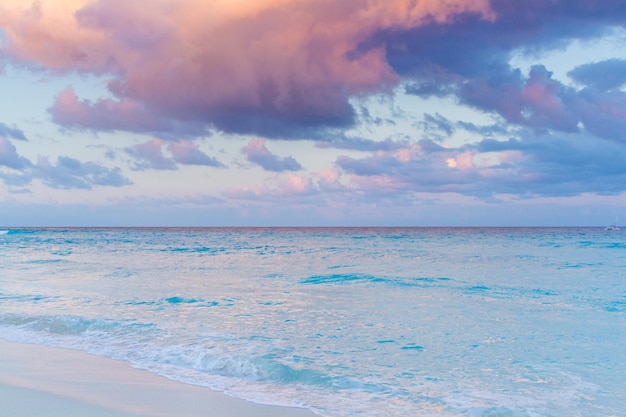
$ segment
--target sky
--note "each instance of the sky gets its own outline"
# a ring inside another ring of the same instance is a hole
[[[0,226],[603,226],[626,217],[626,0],[176,0],[1,0],[0,5]]]

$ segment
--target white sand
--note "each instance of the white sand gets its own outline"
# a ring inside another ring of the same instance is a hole
[[[315,417],[311,411],[296,408],[265,406],[238,399],[204,388],[175,382],[148,372],[135,369],[123,362],[94,356],[83,352],[35,345],[13,343],[0,340],[0,417],[140,417]]]

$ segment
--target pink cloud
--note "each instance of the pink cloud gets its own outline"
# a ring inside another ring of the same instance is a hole
[[[156,127],[156,122],[148,116],[140,103],[128,100],[118,101],[107,99],[103,99],[93,103],[88,100],[80,100],[72,88],[67,88],[57,97],[54,106],[50,109],[54,119],[60,124],[72,127],[90,127],[108,131],[111,126],[116,126],[120,129],[129,131],[146,129],[152,127]]]
[[[474,156],[473,152],[468,151],[457,154],[454,158],[450,158],[446,160],[446,165],[451,168],[455,168],[461,170],[469,170],[475,168],[474,159],[473,161]]]
[[[553,75],[542,67],[535,67],[531,70],[529,78],[525,85],[522,89],[520,95],[521,99],[525,106],[529,107],[532,113],[528,117],[534,125],[553,127],[563,130],[575,130],[577,121],[575,115],[568,114],[569,111],[560,97],[564,89],[561,83],[551,78]]]
[[[92,129],[102,131],[112,131],[147,132],[157,134],[162,137],[178,139],[182,136],[193,135],[199,135],[205,132],[204,128],[197,123],[181,123],[175,120],[164,117],[158,117],[148,109],[144,103],[130,99],[101,99],[94,102],[87,100],[80,100],[72,88],[67,88],[57,96],[54,104],[49,110],[55,122],[69,128],[78,129]]]
[[[271,195],[271,191],[269,187],[265,184],[262,183],[254,186],[233,187],[226,189],[222,194],[228,198],[241,199],[253,199],[264,198]]]
[[[279,189],[279,194],[294,195],[303,195],[310,194],[314,189],[311,179],[305,176],[302,176],[291,173],[287,173],[286,176],[280,176],[277,182]]]
[[[298,175],[290,172],[283,174],[275,174],[268,178],[264,181],[254,186],[234,187],[226,189],[222,194],[229,198],[259,200],[289,199],[295,197],[305,197],[319,193],[319,188],[310,176],[302,175]]]
[[[0,7],[0,24],[8,41],[7,54],[16,59],[56,70],[81,71],[98,74],[110,74],[117,81],[109,85],[119,107],[138,106],[154,117],[206,123],[227,131],[254,132],[281,135],[309,126],[344,126],[353,123],[354,112],[348,98],[390,90],[400,79],[388,63],[384,45],[359,50],[359,45],[381,30],[407,29],[435,21],[440,23],[451,22],[461,13],[472,12],[493,20],[488,0],[377,0],[365,2],[358,0],[331,1],[325,0],[273,0],[220,2],[193,0],[170,1],[154,0],[148,8],[142,0],[60,0],[29,4],[19,0],[5,0]],[[78,124],[71,116],[81,115],[77,104],[88,104],[63,94],[56,106],[66,110],[52,109],[59,123]],[[114,110],[111,101],[91,103],[91,108]],[[99,128],[105,123],[83,114],[82,121]],[[119,128],[127,128],[130,122],[122,117]]]
[[[334,191],[340,191],[345,190],[345,186],[341,182],[341,173],[335,168],[330,168],[316,173],[318,187],[320,190],[333,192]]]

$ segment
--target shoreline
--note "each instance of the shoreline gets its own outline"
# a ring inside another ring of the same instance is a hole
[[[0,396],[3,400],[0,417],[30,417],[34,415],[44,415],[51,417],[203,417],[208,415],[218,417],[320,417],[311,411],[301,408],[263,405],[240,399],[203,387],[181,383],[146,371],[134,368],[122,361],[95,356],[81,351],[40,345],[11,342],[0,339]]]

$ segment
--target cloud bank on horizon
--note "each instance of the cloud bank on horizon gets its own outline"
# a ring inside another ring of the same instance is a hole
[[[46,100],[48,116],[63,134],[110,134],[129,137],[127,145],[100,160],[82,162],[74,156],[58,155],[54,165],[45,155],[34,162],[17,151],[33,140],[24,122],[0,119],[0,177],[11,194],[24,194],[35,181],[59,189],[133,188],[135,173],[175,171],[187,166],[216,171],[226,177],[236,170],[262,169],[268,176],[255,183],[225,184],[215,197],[223,203],[237,201],[306,204],[343,200],[362,205],[408,204],[426,196],[437,199],[450,193],[486,201],[590,195],[622,195],[626,188],[626,55],[594,58],[566,70],[568,79],[555,78],[554,71],[540,61],[551,52],[565,50],[574,42],[597,41],[623,32],[626,22],[626,0],[368,0],[258,0],[153,0],[149,6],[142,0],[4,0],[0,6],[0,65],[53,77],[86,76],[100,80],[106,88],[99,98],[83,97],[71,84]],[[308,154],[286,154],[278,151],[288,141],[314,144],[311,153],[335,155],[328,166],[315,169],[307,167]],[[239,152],[217,154],[201,147],[205,142],[242,141]],[[373,102],[391,102],[396,112],[389,118],[376,115]],[[460,117],[454,106],[484,116],[481,120]],[[528,70],[514,66],[514,58],[521,56],[532,63]],[[423,104],[418,108],[396,104],[400,96]],[[433,102],[449,104],[434,111],[426,107]]]

